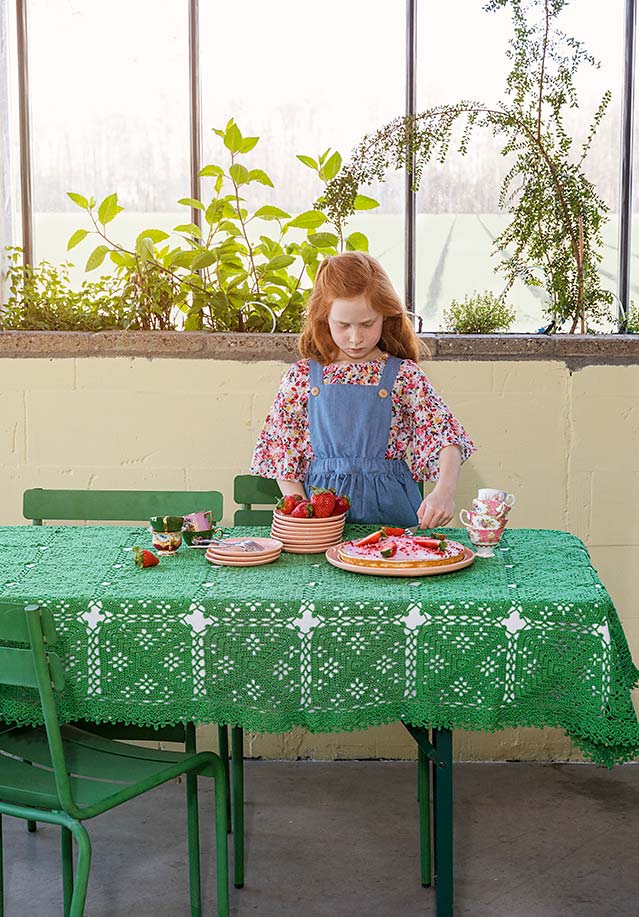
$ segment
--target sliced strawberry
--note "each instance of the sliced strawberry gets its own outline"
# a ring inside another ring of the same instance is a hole
[[[384,526],[382,531],[385,536],[403,536],[405,533],[405,529],[397,527]]]
[[[152,552],[145,549],[140,549],[137,545],[134,549],[134,557],[136,565],[141,568],[150,567],[159,564],[159,558]]]
[[[382,528],[352,543],[357,547],[361,547],[374,544],[380,541],[382,537]]]
[[[314,513],[313,507],[310,501],[306,500],[302,500],[295,506],[290,515],[295,518],[305,518],[312,517]]]
[[[395,541],[390,540],[384,544],[384,545],[380,550],[381,555],[385,558],[391,558],[397,553],[398,547]]]
[[[433,549],[439,549],[441,544],[440,540],[432,538],[427,538],[415,536],[412,540],[414,543],[420,546]]]

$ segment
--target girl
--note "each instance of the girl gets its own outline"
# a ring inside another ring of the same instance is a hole
[[[420,343],[390,279],[379,263],[367,253],[349,252],[324,259],[318,270],[299,344],[303,358],[287,371],[256,445],[249,473],[277,480],[283,494],[310,495],[312,487],[333,487],[338,494],[347,494],[352,502],[347,521],[427,528],[448,524],[453,516],[460,465],[476,448],[435,391],[416,362],[428,353]],[[438,482],[423,501],[417,480]]]

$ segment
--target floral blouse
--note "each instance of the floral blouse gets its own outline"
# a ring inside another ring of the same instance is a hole
[[[385,459],[407,459],[414,479],[436,481],[439,476],[438,454],[445,445],[454,444],[460,447],[463,462],[477,449],[460,423],[452,414],[418,365],[410,360],[402,360],[391,393],[392,417]],[[309,361],[301,360],[290,367],[283,379],[273,405],[266,418],[255,448],[249,472],[262,477],[302,482],[314,457],[310,439],[308,416],[309,384]],[[385,361],[378,359],[364,363],[332,364],[323,367],[323,384],[356,384],[379,385]]]

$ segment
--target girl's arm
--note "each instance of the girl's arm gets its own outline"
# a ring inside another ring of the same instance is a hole
[[[297,494],[301,495],[304,499],[308,499],[302,482],[298,482],[286,480],[276,479],[282,493],[284,496]]]
[[[442,448],[439,455],[439,464],[440,470],[439,479],[431,493],[424,499],[418,510],[418,521],[421,528],[433,528],[446,525],[452,520],[455,510],[455,498],[461,465],[461,450],[459,446],[451,444]]]

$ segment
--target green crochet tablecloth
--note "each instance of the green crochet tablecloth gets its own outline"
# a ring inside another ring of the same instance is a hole
[[[564,531],[507,530],[494,558],[477,558],[472,566],[453,573],[412,579],[366,576],[335,569],[320,555],[282,555],[276,563],[251,568],[215,567],[206,561],[204,552],[184,547],[152,569],[136,568],[131,552],[134,545],[149,546],[150,534],[140,527],[0,527],[0,598],[38,603],[53,610],[68,682],[58,701],[61,720],[121,721],[152,725],[191,721],[233,723],[258,732],[281,732],[299,725],[313,731],[340,731],[400,720],[419,725],[487,730],[519,726],[562,726],[587,756],[608,766],[639,754],[639,728],[630,693],[638,678],[617,613],[580,540]],[[16,689],[0,690],[0,718],[35,723],[38,713],[31,697]],[[267,529],[233,529],[233,534],[267,534]],[[450,529],[450,536],[467,544],[465,532]],[[350,527],[349,537],[371,529]]]

